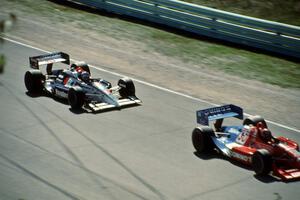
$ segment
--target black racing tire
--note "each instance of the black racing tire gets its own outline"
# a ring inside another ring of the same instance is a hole
[[[123,78],[118,81],[118,85],[120,88],[119,93],[121,97],[125,98],[129,96],[135,96],[135,86],[132,80],[128,78]]]
[[[252,166],[254,170],[257,175],[265,175],[269,174],[272,169],[272,157],[270,153],[265,149],[259,149],[253,154],[252,159]]]
[[[192,142],[194,147],[198,153],[206,153],[214,151],[215,145],[213,142],[212,138],[215,134],[212,128],[205,126],[201,126],[203,127],[198,127],[193,130],[192,135]]]
[[[83,62],[77,62],[79,63],[74,63],[71,65],[71,69],[72,68],[76,69],[77,67],[81,67],[82,69],[90,74],[91,74],[90,69],[87,63]]]
[[[24,76],[24,80],[26,88],[27,89],[29,93],[41,93],[43,91],[44,85],[45,77],[40,70],[29,70],[31,71],[27,71]]]
[[[70,88],[68,92],[68,101],[72,109],[78,109],[82,108],[82,107],[84,104],[85,99],[85,95],[83,89],[81,87],[77,86]]]
[[[267,125],[264,119],[260,116],[256,115],[257,116],[250,116],[245,119],[243,123],[243,125],[252,125],[256,126],[259,122],[263,122],[262,123],[266,129],[267,127]]]

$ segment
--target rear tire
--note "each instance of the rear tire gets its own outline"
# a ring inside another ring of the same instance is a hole
[[[72,87],[74,88],[70,88],[68,94],[68,100],[70,105],[72,109],[78,109],[82,108],[83,104],[84,106],[84,101],[85,95],[81,87]]]
[[[244,120],[243,125],[252,125],[256,126],[260,121],[264,126],[266,129],[267,127],[267,125],[264,119],[260,116],[255,115],[257,116],[252,116],[248,117]]]
[[[135,88],[134,84],[132,80],[128,78],[123,78],[118,81],[118,85],[120,88],[119,93],[121,97],[125,98],[129,96],[134,96],[135,98]]]
[[[193,130],[192,135],[192,142],[194,147],[198,153],[205,153],[213,151],[213,150],[215,147],[211,137],[213,137],[215,133],[214,132],[210,127],[202,126],[204,127],[198,127]]]
[[[40,70],[30,70],[25,73],[24,80],[26,88],[27,89],[29,93],[40,93],[42,92],[44,87],[43,84],[45,80],[45,77]]]
[[[259,149],[253,154],[252,159],[252,166],[254,170],[257,175],[265,175],[269,174],[272,169],[272,158],[270,154],[267,150],[263,149]]]

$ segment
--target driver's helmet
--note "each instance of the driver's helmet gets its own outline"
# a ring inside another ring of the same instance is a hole
[[[80,79],[85,82],[88,82],[90,79],[90,74],[86,71],[82,71],[80,75]]]
[[[260,134],[262,139],[266,142],[271,141],[272,137],[272,134],[270,130],[266,128],[265,128],[261,130]]]

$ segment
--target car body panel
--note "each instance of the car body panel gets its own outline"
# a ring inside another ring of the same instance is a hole
[[[300,177],[300,158],[299,145],[294,141],[282,136],[278,137],[273,137],[266,141],[261,137],[261,132],[264,130],[268,130],[260,124],[256,125],[230,126],[221,126],[222,122],[217,124],[216,132],[210,136],[218,152],[232,159],[247,165],[252,165],[252,157],[257,150],[264,149],[270,153],[272,157],[272,170],[274,175],[284,180],[299,179]],[[242,109],[237,106],[231,104],[229,105],[221,106],[197,111],[197,122],[205,126],[209,125],[209,121],[218,120],[222,120],[225,118],[234,116],[239,118],[243,116]]]
[[[41,65],[47,65],[46,68],[47,73],[45,76],[45,80],[43,84],[44,89],[47,93],[56,97],[64,99],[68,99],[68,93],[71,87],[80,87],[84,92],[84,103],[85,101],[84,108],[93,111],[102,111],[108,109],[115,108],[119,108],[131,105],[136,105],[141,104],[141,100],[140,100],[135,96],[121,97],[118,91],[122,88],[119,86],[111,87],[111,83],[105,80],[101,79],[96,79],[92,78],[85,82],[78,77],[78,73],[73,69],[69,65],[68,69],[52,70],[53,63],[62,62],[60,63],[70,64],[70,59],[68,54],[61,52],[52,53],[38,56],[30,57],[29,59],[30,63],[30,67],[34,69],[39,69]]]

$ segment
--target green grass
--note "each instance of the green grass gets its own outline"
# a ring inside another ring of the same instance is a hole
[[[300,26],[300,0],[180,0],[187,2],[201,5],[223,10],[236,13],[250,16],[269,20]]]
[[[48,19],[49,23],[58,23],[56,22],[71,23],[74,27],[83,28],[100,35],[107,35],[123,41],[132,42],[138,42],[142,51],[147,52],[158,52],[169,57],[170,59],[177,59],[192,64],[206,67],[212,70],[216,70],[248,79],[253,79],[283,87],[294,88],[300,88],[300,64],[282,59],[235,48],[214,43],[186,37],[147,26],[130,22],[113,17],[109,17],[78,10],[72,8],[66,7],[47,1],[43,1],[43,3],[36,4],[34,0],[2,0],[2,6],[13,6],[13,10],[21,10],[21,13],[26,13]]]
[[[149,45],[155,50],[171,57],[179,57],[186,62],[194,64],[201,64],[213,69],[221,70],[229,74],[236,75],[248,79],[252,79],[284,87],[300,88],[300,64],[282,59],[262,54],[259,54],[252,52],[216,44],[202,41],[198,41],[193,39],[161,31],[151,32],[150,38],[159,41],[158,44],[153,43]]]

